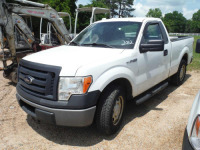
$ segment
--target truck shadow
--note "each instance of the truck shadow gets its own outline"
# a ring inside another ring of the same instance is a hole
[[[57,144],[75,146],[81,146],[85,147],[94,145],[99,143],[105,139],[106,140],[113,140],[120,132],[124,127],[127,124],[135,119],[143,116],[152,110],[160,111],[164,110],[156,107],[165,100],[167,99],[168,95],[177,89],[179,87],[170,85],[160,93],[157,94],[147,101],[140,105],[136,106],[134,102],[132,101],[128,101],[127,104],[126,111],[124,115],[124,120],[121,128],[116,134],[109,136],[102,135],[102,134],[97,131],[95,124],[91,125],[92,126],[82,128],[64,127],[51,125],[36,121],[29,116],[27,116],[27,121],[30,126],[39,134],[44,137],[48,140],[57,143]],[[186,80],[188,80],[191,76],[192,75],[188,74],[186,76]]]

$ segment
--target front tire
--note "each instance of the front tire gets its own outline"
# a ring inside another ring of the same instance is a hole
[[[178,72],[174,75],[171,77],[171,83],[178,86],[182,84],[184,82],[186,74],[187,63],[186,60],[182,59],[178,69]]]
[[[124,110],[125,106],[125,94],[123,90],[120,86],[115,85],[111,85],[103,92],[100,98],[98,107],[97,108],[96,122],[98,130],[104,134],[110,135],[113,134],[119,129],[123,119]]]

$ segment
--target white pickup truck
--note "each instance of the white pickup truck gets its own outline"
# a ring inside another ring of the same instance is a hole
[[[142,103],[167,86],[169,81],[177,85],[182,84],[185,77],[187,65],[192,62],[193,52],[193,43],[194,39],[191,37],[172,37],[170,38],[164,25],[160,19],[150,18],[115,18],[111,19],[106,19],[93,23],[82,31],[69,45],[53,48],[49,50],[40,52],[24,57],[20,62],[18,72],[17,97],[19,104],[26,113],[39,120],[43,120],[49,123],[64,126],[75,126],[77,127],[88,126],[95,122],[99,130],[106,134],[114,134],[119,128],[124,114],[125,106],[127,100],[133,100],[138,104]]]

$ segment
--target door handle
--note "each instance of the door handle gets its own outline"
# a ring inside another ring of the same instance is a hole
[[[167,56],[168,54],[168,50],[166,50],[168,49],[164,50],[164,56]]]

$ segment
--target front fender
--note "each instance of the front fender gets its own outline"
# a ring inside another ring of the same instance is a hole
[[[130,83],[132,87],[132,95],[134,96],[136,92],[136,88],[132,85],[135,85],[135,80],[134,82],[135,76],[135,74],[128,68],[127,68],[120,66],[121,67],[116,67],[108,70],[102,74],[94,81],[89,90],[90,91],[100,90],[102,92],[105,88],[108,85],[113,81],[120,78],[124,78],[128,80]]]

